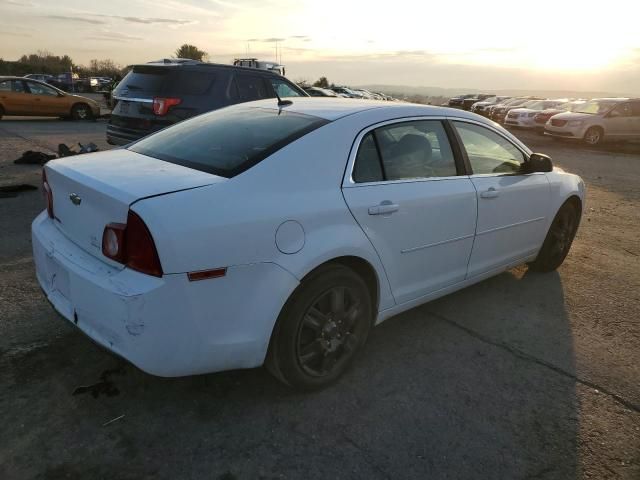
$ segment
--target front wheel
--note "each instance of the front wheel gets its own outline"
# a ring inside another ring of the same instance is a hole
[[[585,133],[584,138],[584,142],[589,145],[594,146],[599,145],[602,141],[604,135],[602,129],[598,127],[590,127]]]
[[[373,318],[371,295],[364,281],[350,269],[341,265],[328,265],[313,273],[299,286],[283,309],[274,331],[266,364],[271,373],[286,384],[302,390],[312,390],[322,388],[337,380],[346,370],[368,337]]]
[[[535,261],[531,262],[529,266],[532,270],[542,272],[550,272],[557,269],[563,262],[568,254],[579,225],[580,219],[580,208],[578,203],[570,200],[565,202],[556,215],[548,232],[542,247]]]

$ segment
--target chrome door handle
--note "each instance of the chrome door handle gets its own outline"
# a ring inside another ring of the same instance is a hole
[[[495,189],[494,187],[490,187],[489,189],[480,193],[481,198],[485,198],[488,199],[495,198],[499,196],[499,190]]]
[[[399,210],[399,205],[390,203],[392,202],[385,201],[378,205],[377,206],[369,207],[368,211],[369,215],[385,215],[393,213]]]

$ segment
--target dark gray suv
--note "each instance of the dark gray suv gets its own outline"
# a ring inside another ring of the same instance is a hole
[[[199,114],[234,104],[266,98],[289,97],[308,96],[303,90],[285,78],[274,72],[258,69],[180,59],[170,59],[133,66],[113,92],[114,107],[107,128],[107,142],[116,145],[124,145],[170,125]]]

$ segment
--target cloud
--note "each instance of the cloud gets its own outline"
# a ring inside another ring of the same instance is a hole
[[[4,2],[3,3],[15,6],[24,7],[34,7],[39,6],[36,4],[31,2],[11,0],[4,0]]]
[[[6,31],[0,30],[0,35],[6,36],[23,37],[32,37],[32,35],[27,33],[15,32]]]
[[[115,32],[102,32],[89,36],[83,37],[86,39],[101,41],[126,42],[136,40],[142,40],[141,37],[132,36]]]
[[[44,17],[50,19],[66,21],[84,23],[92,24],[96,25],[105,24],[106,22],[98,20],[81,17],[72,16],[58,15],[47,15]]]
[[[277,38],[273,37],[271,38],[260,39],[256,38],[248,39],[249,42],[262,42],[269,43],[282,42],[286,40],[286,38]]]
[[[94,16],[106,18],[112,18],[122,20],[133,23],[144,24],[160,24],[175,25],[179,26],[193,24],[198,23],[192,20],[174,19],[165,18],[143,17],[126,16],[112,15],[92,15]]]

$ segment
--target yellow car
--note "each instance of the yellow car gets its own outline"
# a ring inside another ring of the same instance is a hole
[[[78,120],[85,120],[96,118],[100,115],[100,108],[97,102],[88,98],[64,92],[52,86],[42,82],[22,77],[16,77],[0,76],[0,119],[4,115],[69,117]]]

